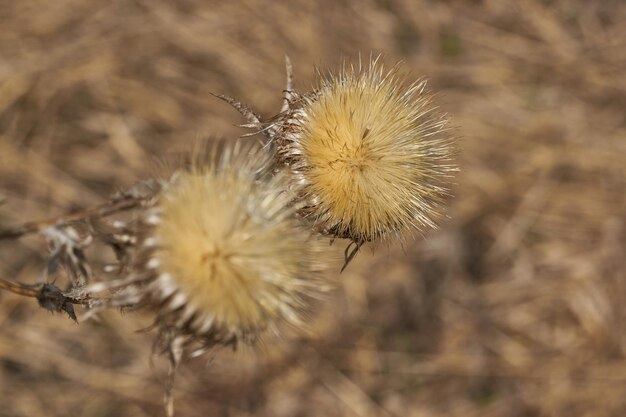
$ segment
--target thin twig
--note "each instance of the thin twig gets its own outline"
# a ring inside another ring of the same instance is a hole
[[[284,91],[283,104],[280,112],[282,113],[288,111],[293,89],[293,69],[290,58],[285,54],[286,78],[286,87]]]
[[[3,230],[0,230],[0,240],[18,238],[24,235],[40,232],[41,230],[54,225],[61,225],[81,220],[94,219],[104,217],[119,212],[137,207],[141,204],[141,199],[125,199],[106,203],[95,207],[72,213],[51,218],[44,220],[28,222],[16,227]]]
[[[40,291],[41,285],[32,286],[15,282],[10,281],[0,278],[0,289],[6,290],[14,293],[20,295],[30,297],[37,298]]]

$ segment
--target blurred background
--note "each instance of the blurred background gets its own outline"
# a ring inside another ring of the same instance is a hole
[[[249,103],[267,118],[279,111],[284,83],[284,54],[293,60],[296,90],[307,91],[315,84],[315,69],[336,69],[342,59],[381,53],[388,64],[400,61],[413,78],[426,77],[441,109],[452,115],[460,141],[459,174],[442,228],[405,245],[363,251],[340,277],[340,288],[322,305],[307,334],[268,341],[258,350],[223,351],[182,365],[175,392],[179,416],[446,416],[622,416],[626,414],[626,5],[622,0],[520,0],[428,1],[406,0],[292,2],[171,0],[5,1],[0,1],[0,228],[102,203],[114,192],[149,176],[155,160],[186,149],[201,138],[234,138],[243,133],[238,114],[208,92],[224,93]],[[76,325],[65,317],[41,311],[33,300],[0,293],[0,416],[162,416],[164,358],[149,359],[153,334],[135,333],[149,321],[140,315],[114,313]],[[0,244],[0,277],[33,283],[45,264],[45,243],[37,236]]]

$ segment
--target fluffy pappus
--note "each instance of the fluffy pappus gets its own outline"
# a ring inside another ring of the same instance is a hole
[[[329,288],[323,271],[329,259],[328,246],[313,235],[295,215],[301,206],[294,203],[294,193],[288,189],[289,177],[285,174],[270,175],[271,157],[258,147],[238,144],[225,146],[217,156],[215,150],[209,162],[193,162],[189,168],[178,170],[169,181],[163,181],[161,190],[152,207],[145,210],[139,220],[138,245],[133,268],[134,274],[125,280],[114,297],[116,306],[133,305],[146,306],[157,313],[155,325],[159,330],[158,348],[169,352],[177,363],[183,346],[191,342],[200,342],[198,353],[216,345],[234,345],[240,341],[251,343],[267,330],[278,332],[281,322],[297,327],[302,326],[302,318],[309,310],[311,300]]]
[[[425,92],[426,81],[420,81],[406,87],[396,68],[387,72],[375,59],[367,68],[343,68],[339,73],[325,78],[314,92],[302,95],[291,93],[288,98],[287,109],[272,121],[271,139],[276,149],[278,161],[292,172],[305,204],[301,212],[322,234],[350,239],[355,245],[349,260],[363,243],[388,240],[401,237],[403,231],[431,229],[442,212],[441,205],[448,191],[446,185],[456,169],[452,161],[454,139],[446,127],[448,123],[447,116],[438,114],[430,95]]]

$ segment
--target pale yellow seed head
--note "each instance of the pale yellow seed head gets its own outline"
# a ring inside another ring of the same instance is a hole
[[[178,174],[174,182],[163,193],[160,199],[160,220],[154,231],[160,247],[153,257],[159,261],[159,269],[170,276],[178,292],[185,297],[187,310],[197,318],[195,327],[202,328],[206,323],[226,334],[239,335],[254,333],[283,321],[298,324],[300,313],[307,308],[307,297],[323,289],[318,273],[327,260],[324,246],[313,238],[294,216],[297,207],[292,204],[293,196],[285,187],[287,179],[281,173],[271,178],[258,174],[263,168],[258,159],[265,159],[260,152],[245,153],[236,149],[233,156],[229,151],[216,162],[206,167],[198,167]]]
[[[447,119],[430,114],[434,110],[429,96],[425,95],[423,82],[404,88],[395,71],[384,72],[380,65],[374,63],[366,70],[344,70],[338,75],[327,79],[315,93],[304,97],[304,102],[290,119],[298,121],[287,129],[287,148],[282,153],[290,158],[289,163],[305,186],[304,191],[309,204],[305,213],[323,232],[362,243],[390,237],[406,229],[418,229],[424,226],[434,227],[434,220],[439,214],[438,207],[446,190],[442,187],[453,168],[449,163],[451,151],[450,139],[443,129]]]

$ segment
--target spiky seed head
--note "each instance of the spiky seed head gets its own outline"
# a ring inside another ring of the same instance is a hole
[[[275,138],[280,161],[291,168],[303,190],[306,206],[303,212],[323,233],[352,240],[358,246],[365,242],[381,240],[400,235],[403,230],[435,227],[435,220],[440,214],[439,206],[447,191],[445,185],[454,167],[451,163],[452,139],[445,127],[447,120],[445,116],[437,114],[423,81],[404,87],[404,78],[399,76],[397,70],[386,71],[374,60],[366,69],[345,68],[338,74],[325,78],[317,90],[290,103],[290,109],[278,119],[278,133]]]
[[[160,328],[214,343],[231,343],[253,339],[265,328],[275,328],[282,321],[295,325],[300,324],[301,314],[307,310],[309,297],[325,289],[321,271],[327,259],[326,246],[314,238],[295,216],[298,206],[293,204],[294,196],[287,188],[287,176],[280,173],[271,177],[265,174],[268,158],[261,150],[239,146],[227,148],[209,164],[177,173],[174,180],[162,192],[157,206],[145,214],[144,223],[148,230],[143,240],[142,270],[154,272],[155,279],[147,288],[151,303],[158,308]]]

